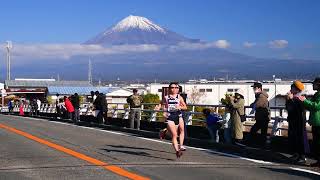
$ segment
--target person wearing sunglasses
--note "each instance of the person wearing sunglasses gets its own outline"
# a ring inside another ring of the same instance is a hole
[[[164,117],[166,118],[167,128],[171,134],[172,136],[172,143],[173,147],[176,152],[177,159],[178,157],[179,159],[182,155],[182,151],[186,149],[183,145],[184,139],[184,121],[182,117],[182,110],[187,110],[187,108],[186,104],[183,99],[179,94],[179,86],[177,82],[171,82],[169,86],[169,95],[165,97],[162,101],[155,109],[158,110],[162,108],[164,111]],[[180,144],[179,146],[177,139],[179,135],[179,140]]]

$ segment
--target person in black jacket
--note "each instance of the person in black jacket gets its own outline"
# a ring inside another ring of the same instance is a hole
[[[107,110],[106,96],[102,93],[98,93],[100,92],[98,91],[95,92],[96,98],[93,104],[95,108],[97,115],[97,120],[99,124],[103,124],[104,122],[104,114]]]
[[[256,123],[251,127],[249,137],[249,143],[253,145],[253,143],[258,143],[256,142],[262,143],[263,146],[266,146],[267,139],[268,125],[268,124],[270,120],[270,111],[269,106],[268,95],[262,88],[262,84],[258,82],[255,82],[253,86],[252,85],[255,95],[255,101],[249,106],[252,107],[255,111],[255,119]],[[261,138],[260,140],[256,139],[258,138],[257,133],[260,129],[261,131]]]
[[[74,114],[73,118],[74,118],[73,120],[75,124],[78,123],[79,123],[80,119],[80,99],[78,94],[76,92],[72,97],[71,102],[74,108]]]
[[[288,115],[287,120],[289,124],[288,131],[288,138],[290,146],[289,147],[293,154],[293,155],[290,159],[299,164],[305,164],[306,162],[305,154],[310,152],[309,151],[309,147],[306,128],[306,118],[305,109],[301,100],[300,102],[299,96],[304,89],[304,85],[299,81],[295,81],[291,86],[291,90],[287,93],[286,109],[288,113]]]

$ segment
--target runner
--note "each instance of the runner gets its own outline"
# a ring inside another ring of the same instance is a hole
[[[155,109],[158,110],[162,108],[165,112],[164,113],[165,119],[166,117],[167,128],[161,132],[160,133],[160,138],[164,137],[167,130],[171,133],[172,137],[172,144],[176,152],[177,159],[178,157],[179,159],[182,155],[182,151],[186,150],[184,146],[183,147],[184,137],[184,121],[182,117],[182,113],[181,110],[186,110],[187,108],[186,104],[183,99],[178,93],[179,93],[179,86],[177,82],[174,82],[169,84],[169,95],[165,97],[162,101]],[[177,139],[179,133],[179,139],[180,145],[178,145]]]

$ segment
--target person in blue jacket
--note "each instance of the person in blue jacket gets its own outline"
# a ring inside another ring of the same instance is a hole
[[[211,114],[210,109],[203,109],[203,114],[204,114],[206,118],[206,122],[207,128],[209,132],[211,139],[212,142],[214,142],[218,143],[219,141],[219,133],[220,124],[218,123],[219,119],[220,118],[216,115],[215,114]]]

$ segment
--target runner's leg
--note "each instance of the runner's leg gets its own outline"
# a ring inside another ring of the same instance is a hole
[[[167,124],[167,128],[171,134],[172,136],[172,144],[176,152],[179,151],[178,143],[177,138],[177,129],[174,122],[172,121],[168,121]]]
[[[179,119],[179,123],[178,127],[180,130],[179,138],[180,146],[183,146],[184,140],[184,134],[185,136],[184,129],[184,122],[183,118],[180,117]]]

